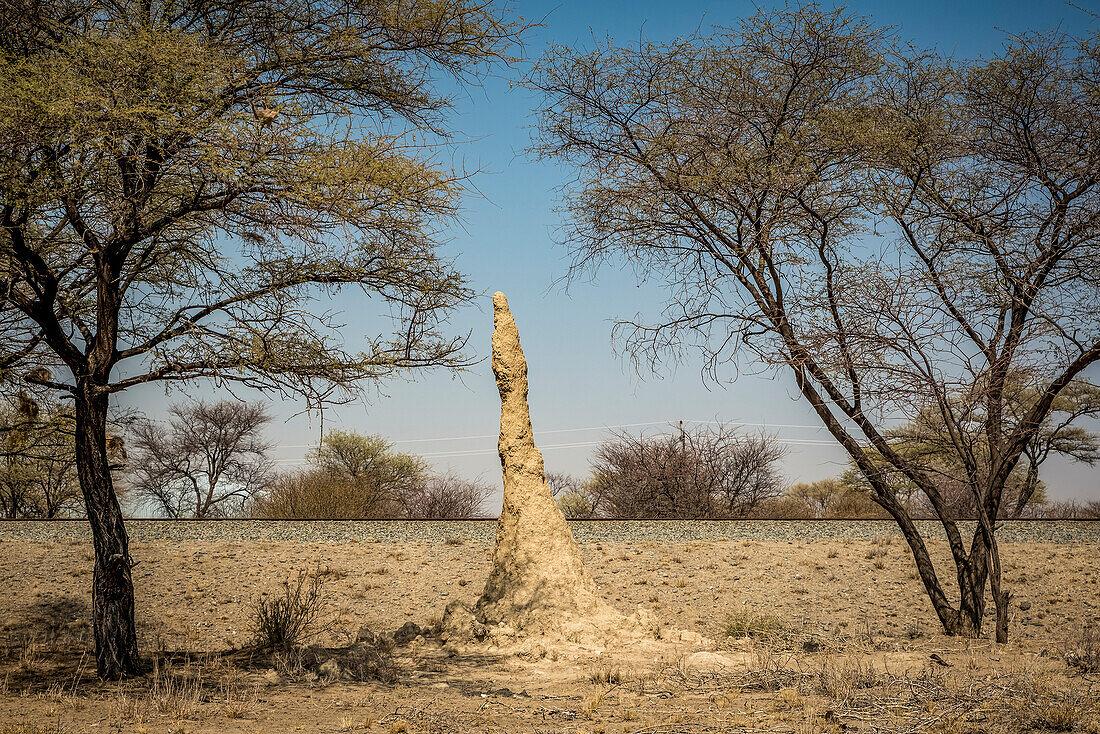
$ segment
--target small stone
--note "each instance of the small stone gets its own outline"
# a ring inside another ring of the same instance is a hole
[[[1031,607],[1031,603],[1027,601],[1022,601],[1018,604],[1021,611],[1028,611]]]
[[[478,620],[471,609],[460,601],[456,600],[447,605],[440,627],[440,635],[444,641],[451,641],[466,642],[474,640],[484,640],[488,632],[487,627]]]
[[[264,673],[263,679],[268,686],[274,686],[279,685],[283,682],[281,677],[275,669],[270,669]]]

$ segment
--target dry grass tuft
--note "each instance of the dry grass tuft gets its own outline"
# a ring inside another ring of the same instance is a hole
[[[746,638],[770,640],[790,638],[800,631],[780,618],[770,615],[760,615],[747,611],[728,615],[723,622],[723,632],[727,637],[736,638]]]
[[[1070,668],[1081,674],[1091,674],[1100,673],[1100,626],[1086,625],[1078,630],[1074,636],[1067,641],[1062,651],[1062,657]]]
[[[299,571],[295,582],[287,580],[282,583],[281,593],[269,599],[261,599],[253,604],[252,635],[256,646],[262,649],[278,651],[287,651],[299,646],[319,632],[318,627],[324,607],[324,584],[328,575]]]

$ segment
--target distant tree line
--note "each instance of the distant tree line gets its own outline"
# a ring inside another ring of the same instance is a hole
[[[719,518],[762,517],[796,519],[831,518],[887,519],[891,516],[872,498],[872,488],[854,463],[838,477],[787,485],[779,469],[786,450],[773,436],[739,434],[727,425],[686,429],[672,425],[669,431],[649,436],[617,433],[596,448],[590,475],[584,479],[551,471],[546,477],[565,516],[575,518]],[[1029,444],[1025,460],[1015,468],[1005,486],[1005,500],[999,508],[998,518],[1100,518],[1100,501],[1050,502],[1038,473],[1042,463],[1055,454],[1092,466],[1100,459],[1100,436],[1074,423],[1083,417],[1095,417],[1100,407],[1100,389],[1086,381],[1077,381],[1060,396],[1051,414]],[[944,426],[933,413],[929,412],[888,432],[892,450],[923,466],[933,476],[943,504],[953,517],[977,519],[978,511]],[[894,471],[880,458],[878,462],[899,501],[913,517],[936,518],[938,509],[903,473]],[[964,439],[980,446],[980,426]]]
[[[262,404],[233,400],[199,401],[171,406],[163,423],[143,418],[115,421],[111,444],[114,469],[127,502],[143,511],[174,518],[254,517],[275,519],[464,518],[482,516],[492,487],[451,473],[436,473],[421,456],[397,451],[384,437],[343,430],[330,431],[306,457],[305,468],[278,471],[263,431],[272,419]],[[725,424],[685,428],[681,425],[652,435],[617,432],[596,448],[587,478],[549,471],[546,479],[567,518],[710,519],[767,517],[793,519],[890,517],[871,497],[871,488],[855,465],[833,478],[789,484],[780,470],[787,449],[772,436],[743,434]],[[7,518],[52,518],[84,515],[73,448],[73,412],[58,402],[21,392],[10,398],[0,414],[0,516]],[[1071,423],[1098,411],[1100,388],[1084,381],[1066,392],[1008,482],[999,518],[1100,518],[1100,502],[1049,502],[1038,467],[1054,453],[1091,465],[1100,459],[1100,436]],[[954,516],[976,518],[977,511],[948,450],[943,449],[943,426],[930,415],[890,431],[894,450],[937,470],[939,491]],[[936,508],[902,474],[891,477],[898,498],[913,517],[936,517]]]
[[[197,401],[170,406],[166,422],[138,418],[118,423],[110,442],[113,467],[124,500],[138,511],[173,518],[208,518],[231,517],[346,519],[397,517],[443,519],[481,516],[492,487],[449,473],[437,473],[419,456],[395,451],[393,445],[380,436],[340,430],[329,432],[307,456],[307,467],[279,472],[272,458],[273,444],[262,435],[271,418],[262,404],[235,400]],[[76,469],[72,411],[56,401],[33,399],[24,392],[10,398],[0,413],[0,518],[29,519],[84,516],[84,510]]]

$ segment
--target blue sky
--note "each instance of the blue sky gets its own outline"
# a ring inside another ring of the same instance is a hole
[[[595,282],[573,284],[567,293],[556,283],[566,271],[567,253],[555,243],[557,190],[566,173],[552,164],[534,164],[525,153],[537,101],[531,92],[511,86],[506,78],[492,78],[458,98],[452,124],[461,142],[454,155],[468,168],[482,171],[473,181],[480,194],[467,198],[463,226],[452,231],[447,248],[481,296],[478,307],[465,309],[451,321],[454,332],[472,331],[471,352],[487,357],[492,326],[490,295],[498,289],[507,293],[528,359],[533,423],[548,469],[584,475],[594,443],[607,434],[601,427],[634,424],[658,431],[665,421],[718,420],[748,423],[746,430],[766,430],[789,443],[784,472],[792,482],[836,475],[847,465],[845,457],[801,400],[788,377],[744,374],[724,387],[702,384],[698,364],[689,360],[663,375],[638,374],[616,352],[610,338],[613,318],[653,312],[660,302],[660,290],[638,285],[630,274],[606,269]],[[487,360],[462,375],[426,374],[415,381],[390,383],[368,400],[326,410],[325,425],[384,435],[404,450],[424,454],[435,466],[501,484],[495,446],[500,404]],[[1096,27],[1097,19],[1061,0],[949,2],[849,2],[850,11],[871,16],[878,24],[896,26],[901,36],[945,53],[969,57],[992,54],[1009,34],[1059,27],[1071,32]],[[548,43],[585,44],[594,36],[626,43],[641,37],[660,42],[713,25],[734,25],[759,5],[751,2],[642,2],[591,0],[584,2],[518,2],[515,7],[525,19],[544,22],[526,37],[526,55],[536,59]],[[304,406],[276,401],[272,412],[279,417],[269,431],[282,466],[295,467],[318,434],[317,417],[295,416]],[[1046,467],[1044,478],[1053,497],[1100,497],[1100,470],[1062,464]],[[156,418],[170,401],[184,397],[147,388],[122,399]],[[1080,0],[1076,5],[1098,12],[1100,1]],[[344,317],[354,332],[354,312]]]

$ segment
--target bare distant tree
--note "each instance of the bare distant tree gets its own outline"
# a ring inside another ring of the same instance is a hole
[[[575,476],[561,472],[545,472],[545,479],[563,515],[568,518],[596,518],[603,512],[603,503],[600,495],[601,485],[590,480],[585,481]]]
[[[551,494],[556,498],[562,495],[579,491],[583,485],[583,481],[576,476],[563,472],[558,472],[546,471],[544,475],[545,480],[551,491]]]
[[[997,610],[997,640],[1007,640],[1010,594],[1003,588],[995,528],[1007,482],[1064,390],[1100,357],[1100,109],[1100,37],[1072,38],[1056,32],[1012,38],[994,58],[967,62],[916,51],[865,18],[810,5],[761,11],[736,27],[662,44],[549,49],[529,81],[546,94],[537,153],[566,162],[578,174],[566,192],[571,219],[566,232],[578,275],[609,261],[630,263],[644,279],[665,283],[670,294],[660,316],[620,322],[633,354],[648,365],[699,348],[714,379],[726,379],[731,366],[753,362],[792,376],[799,392],[866,478],[872,498],[899,524],[935,612],[948,635],[979,636],[989,587]],[[923,412],[939,413],[980,520],[972,535],[961,525],[933,475],[898,448],[888,429]],[[946,589],[920,529],[876,456],[906,478],[934,509],[950,548],[955,594]],[[1007,395],[1014,375],[1026,375],[1026,402],[1014,409]],[[953,399],[962,393],[982,407],[979,429]]]
[[[701,427],[654,436],[635,436],[620,431],[596,448],[590,491],[599,497],[600,510],[609,516],[640,518],[704,518],[745,516],[762,500],[780,495],[784,485],[777,465],[785,452],[784,448],[767,437],[741,435],[723,424],[714,429]]]
[[[451,519],[477,517],[483,512],[483,503],[492,492],[492,488],[486,485],[464,479],[452,473],[448,473],[432,477],[406,500],[405,513],[409,518],[426,519]]]
[[[135,424],[130,448],[131,466],[129,489],[135,495],[151,502],[166,515],[176,518],[187,517],[202,518],[235,514],[268,482],[272,464],[267,454],[271,447],[261,433],[270,419],[263,404],[228,400],[212,403],[200,401],[189,404],[171,406],[168,426],[146,419]]]

